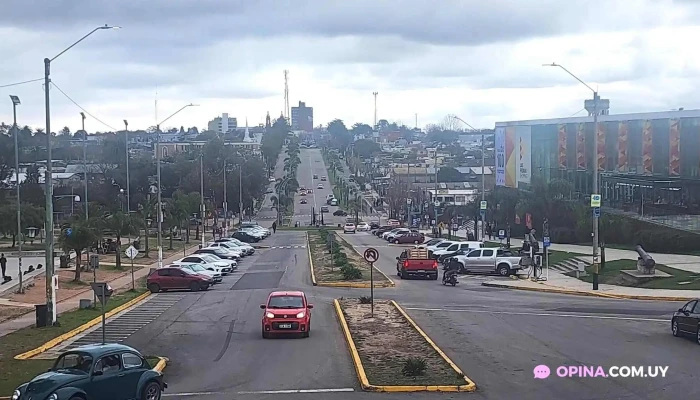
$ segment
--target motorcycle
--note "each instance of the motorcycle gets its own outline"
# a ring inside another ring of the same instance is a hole
[[[443,274],[442,284],[446,286],[446,285],[451,284],[454,288],[458,282],[456,273],[451,273],[447,272]]]

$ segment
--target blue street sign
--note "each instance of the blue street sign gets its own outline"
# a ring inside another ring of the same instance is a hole
[[[593,216],[597,218],[599,218],[601,215],[601,211],[600,207],[594,207],[593,210]]]
[[[550,237],[546,236],[544,237],[543,238],[543,247],[548,248],[546,247],[550,247],[551,243],[550,241]]]
[[[484,209],[480,210],[480,214],[483,220],[483,218],[484,218],[486,214],[486,210],[482,210]]]
[[[66,231],[66,236],[71,236],[72,234],[72,228],[66,228],[65,233]]]
[[[502,230],[499,230],[498,234],[499,240],[501,240],[505,239],[505,230],[501,229]]]

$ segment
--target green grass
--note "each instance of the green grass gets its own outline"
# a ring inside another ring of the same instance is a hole
[[[661,264],[657,264],[656,268],[661,271],[673,276],[664,278],[658,278],[640,284],[634,287],[653,289],[690,290],[700,290],[700,274],[669,267]],[[599,283],[620,285],[621,281],[619,277],[622,270],[636,270],[636,260],[623,259],[621,260],[609,261],[605,263],[605,268],[600,270],[599,279]],[[591,284],[592,280],[591,270],[587,268],[588,275],[578,278]]]
[[[65,333],[101,315],[100,310],[91,308],[63,313],[58,316],[60,326],[40,328],[29,327],[14,332],[0,338],[0,387],[0,396],[10,396],[16,387],[50,368],[54,360],[15,360],[14,356],[33,349],[60,335]],[[111,298],[104,310],[108,311],[131,300],[140,295],[146,290],[141,287],[135,291],[128,291]]]
[[[585,254],[560,251],[551,250],[549,253],[549,264],[550,266],[561,262],[570,259],[582,256],[585,256]]]

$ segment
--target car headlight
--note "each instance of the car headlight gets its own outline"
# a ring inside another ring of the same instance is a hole
[[[21,394],[19,390],[15,390],[12,395],[11,398],[11,400],[17,400],[19,399]]]
[[[269,312],[268,312],[264,315],[268,318],[274,318],[274,314]]]
[[[296,316],[296,318],[303,318],[305,316],[305,312],[301,311],[303,312],[298,313]]]
[[[58,395],[56,393],[52,393],[47,399],[48,400],[58,400]]]

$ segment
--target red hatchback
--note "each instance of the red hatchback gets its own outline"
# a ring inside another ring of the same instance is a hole
[[[206,290],[213,284],[213,280],[208,276],[198,274],[191,270],[183,268],[169,266],[154,270],[147,278],[147,288],[153,293],[157,293],[163,290],[167,290],[188,289],[193,291]]]
[[[266,304],[263,304],[259,307],[264,310],[262,318],[262,338],[269,338],[271,334],[285,333],[291,333],[300,334],[304,337],[309,337],[311,317],[310,312],[314,305],[308,303],[304,292],[298,291],[275,291],[270,294]]]

